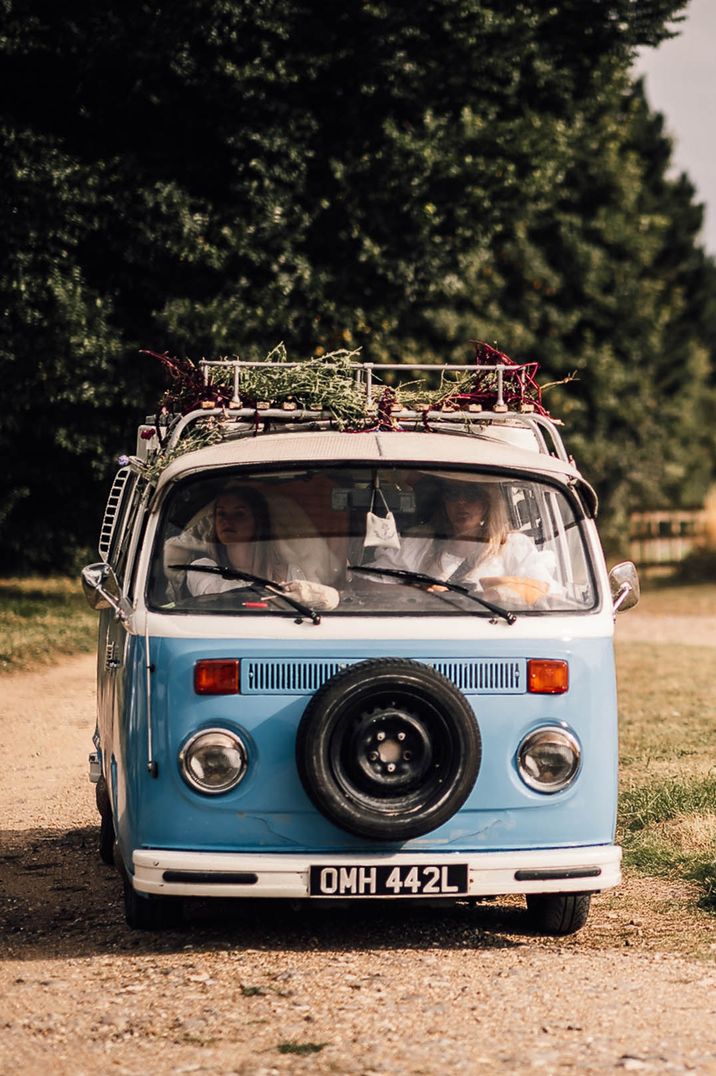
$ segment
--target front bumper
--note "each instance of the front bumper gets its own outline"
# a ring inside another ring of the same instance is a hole
[[[394,865],[424,863],[438,866],[468,862],[468,898],[515,894],[559,892],[596,892],[618,885],[621,879],[621,848],[612,844],[563,849],[458,854],[401,852],[396,854],[332,855],[254,854],[137,849],[133,854],[133,885],[137,891],[149,894],[228,897],[305,899],[309,897],[309,873],[311,866],[369,867],[376,864]],[[427,899],[400,895],[386,899]]]

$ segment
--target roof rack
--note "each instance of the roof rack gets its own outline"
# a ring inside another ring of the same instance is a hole
[[[357,430],[407,430],[490,436],[492,426],[497,437],[499,427],[520,427],[531,432],[539,452],[571,462],[556,426],[561,424],[546,414],[538,401],[529,398],[536,385],[532,376],[537,364],[493,363],[440,364],[348,362],[340,364],[340,374],[350,371],[365,400],[363,423]],[[335,429],[341,426],[330,410],[301,407],[293,400],[256,402],[250,407],[242,397],[241,375],[244,370],[277,370],[278,364],[270,361],[246,361],[238,359],[218,359],[198,362],[206,386],[211,385],[211,373],[217,369],[231,373],[232,396],[217,407],[216,400],[203,400],[201,406],[185,414],[150,417],[140,431],[137,454],[146,456],[147,449],[161,446],[163,455],[174,451],[193,426],[210,418],[218,419],[222,427],[222,440],[268,432]],[[432,404],[418,410],[401,405],[397,398],[385,404],[384,396],[392,390],[375,377],[388,371],[408,374],[428,372],[440,376],[456,372],[495,376],[489,392],[460,394],[442,405]],[[302,362],[281,362],[280,370],[301,368]],[[152,436],[153,429],[159,435],[155,441]],[[489,406],[479,402],[481,395]],[[229,385],[222,386],[228,395]]]
[[[505,398],[505,378],[521,377],[526,369],[537,364],[478,364],[474,362],[463,364],[419,364],[413,363],[379,364],[368,362],[350,362],[340,368],[353,370],[357,387],[364,385],[367,407],[376,403],[373,395],[374,371],[427,372],[436,373],[461,371],[476,374],[496,373],[496,411],[500,412],[509,410]],[[228,405],[240,407],[242,402],[240,394],[241,384],[240,379],[241,369],[276,369],[278,364],[268,361],[246,361],[238,359],[221,359],[217,360],[201,360],[198,365],[203,374],[205,384],[209,383],[211,368],[230,368],[233,372],[233,396]],[[281,369],[295,369],[306,365],[300,362],[281,362]],[[520,386],[524,396],[525,385]]]

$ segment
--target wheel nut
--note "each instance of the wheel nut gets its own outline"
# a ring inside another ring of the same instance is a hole
[[[378,731],[376,738],[378,742],[382,742],[385,738],[386,736],[385,732],[381,731],[379,733]]]
[[[379,757],[379,755],[377,751],[371,751],[368,756],[370,761],[377,761]]]
[[[402,756],[405,761],[410,761],[412,757],[412,754],[410,750],[403,752],[403,756]]]
[[[393,773],[395,771],[396,767],[395,763],[390,762],[387,766],[387,769],[389,773]]]
[[[405,732],[398,732],[397,737],[397,739],[401,742],[405,740],[406,736]]]

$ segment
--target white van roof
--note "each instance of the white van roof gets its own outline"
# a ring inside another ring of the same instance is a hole
[[[469,435],[398,431],[342,432],[338,431],[304,432],[264,433],[255,437],[244,437],[185,453],[167,465],[159,478],[158,490],[185,475],[238,465],[301,464],[342,462],[409,463],[440,467],[453,465],[478,468],[497,468],[533,473],[566,482],[583,481],[574,464],[534,449],[519,447],[492,435]]]

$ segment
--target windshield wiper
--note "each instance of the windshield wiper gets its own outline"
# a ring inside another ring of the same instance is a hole
[[[461,584],[443,580],[420,572],[398,569],[380,568],[369,566],[348,565],[349,570],[376,575],[381,575],[393,577],[417,584],[425,584],[442,588],[459,593],[482,606],[495,615],[505,619],[509,625],[515,624],[516,618],[514,614],[475,594],[467,587]]]
[[[287,604],[303,616],[311,619],[315,625],[322,623],[320,615],[313,609],[284,593],[279,583],[242,570],[227,567],[195,564],[173,564],[167,566],[171,569],[200,572],[218,575],[225,580],[240,580],[254,583],[282,598]]]

